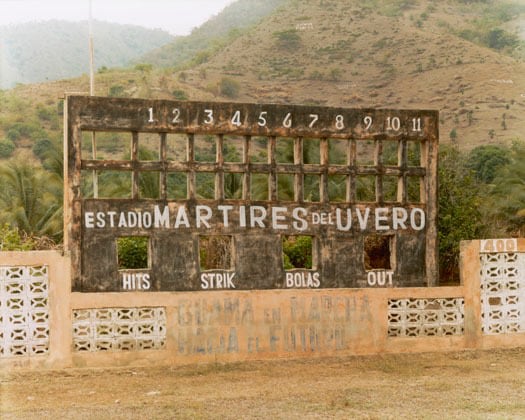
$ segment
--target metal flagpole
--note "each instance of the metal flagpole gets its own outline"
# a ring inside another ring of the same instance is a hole
[[[94,96],[94,45],[93,40],[92,17],[92,0],[89,0],[89,20],[88,24],[89,28],[89,47],[90,69],[90,96]],[[96,170],[93,170],[92,174],[93,190],[93,197],[98,199],[98,175]],[[96,134],[93,130],[92,135],[92,157],[94,161],[96,158]]]
[[[90,69],[90,96],[94,96],[94,50],[93,41],[92,18],[92,0],[89,0],[89,21],[88,26],[89,24],[89,47]]]

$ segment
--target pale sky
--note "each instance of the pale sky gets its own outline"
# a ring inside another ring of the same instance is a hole
[[[92,18],[96,20],[125,24],[132,24],[154,29],[159,28],[167,31],[174,35],[188,35],[192,29],[199,26],[217,13],[236,0],[91,0]],[[0,26],[33,21],[44,21],[53,19],[73,21],[86,21],[89,17],[89,6],[90,0],[0,0]]]

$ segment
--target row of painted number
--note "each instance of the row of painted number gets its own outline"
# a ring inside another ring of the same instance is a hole
[[[398,132],[401,128],[401,121],[399,117],[386,117],[384,128],[388,131]],[[204,109],[204,117],[202,123],[205,125],[214,125],[216,122],[212,109]],[[340,114],[337,114],[333,123],[336,130],[343,130],[346,128],[344,116]],[[243,125],[240,110],[236,110],[230,118],[230,123],[235,126],[239,127]],[[268,111],[261,111],[256,124],[262,128],[267,126],[268,122]],[[181,111],[179,108],[173,108],[171,124],[182,124]],[[319,119],[319,114],[309,114],[308,128],[316,130]],[[291,112],[287,112],[282,121],[282,127],[287,128],[292,128],[293,118]],[[412,118],[412,125],[411,130],[414,132],[422,132],[422,127],[421,118]],[[369,130],[373,124],[373,118],[370,116],[365,116],[363,119],[364,130]],[[148,123],[155,123],[154,108],[148,108]]]

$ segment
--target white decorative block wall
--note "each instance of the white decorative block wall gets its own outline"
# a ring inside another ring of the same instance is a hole
[[[0,266],[0,358],[20,356],[32,356],[45,354],[49,353],[49,304],[48,297],[49,283],[47,266]]]
[[[525,332],[525,254],[514,252],[502,252],[498,253],[480,253],[481,265],[481,292],[482,332],[487,335]]]
[[[388,304],[388,337],[412,337],[439,336],[460,335],[464,333],[464,298],[453,298],[403,299],[389,299]]]
[[[138,308],[117,308],[83,309],[73,310],[73,338],[74,350],[78,352],[87,351],[132,351],[164,348],[166,340],[166,312],[164,307],[140,307]]]

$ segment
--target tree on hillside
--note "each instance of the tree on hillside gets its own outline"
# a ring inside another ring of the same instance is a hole
[[[511,146],[510,160],[506,165],[501,167],[493,181],[493,186],[491,192],[491,200],[489,205],[498,223],[506,226],[506,231],[512,235],[521,236],[525,235],[525,144],[521,142],[516,142]]]
[[[440,163],[438,171],[439,183],[438,214],[439,262],[440,270],[440,281],[444,283],[459,280],[459,253],[460,241],[481,238],[484,234],[484,229],[482,217],[480,210],[482,191],[472,172],[465,163],[465,158],[456,147],[441,145],[439,155]]]
[[[274,32],[273,36],[276,40],[276,44],[279,49],[286,51],[294,51],[298,49],[301,45],[302,41],[301,37],[296,29],[289,29],[287,30]]]
[[[477,180],[486,184],[491,183],[496,175],[497,171],[502,167],[510,162],[510,151],[506,148],[502,146],[492,145],[483,145],[473,149],[468,156],[466,164],[468,168],[474,171],[474,174]]]

